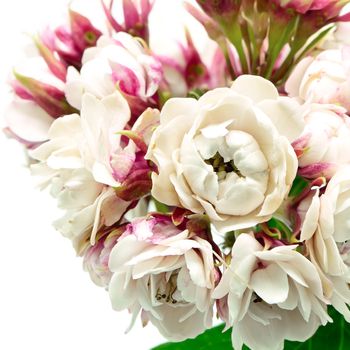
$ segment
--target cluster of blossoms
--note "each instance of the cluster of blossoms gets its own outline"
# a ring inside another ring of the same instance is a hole
[[[114,310],[128,309],[132,316],[131,327],[139,315],[144,325],[151,321],[167,339],[178,341],[195,337],[212,326],[214,310],[232,332],[232,346],[238,350],[245,344],[253,350],[282,349],[284,340],[305,341],[322,325],[332,322],[326,307],[333,306],[350,323],[350,116],[350,42],[348,36],[350,15],[341,11],[348,1],[294,0],[229,0],[187,1],[183,6],[204,28],[211,49],[209,62],[197,48],[194,35],[184,26],[183,41],[168,41],[181,55],[159,53],[152,46],[152,12],[159,2],[150,0],[121,0],[120,14],[112,1],[102,1],[100,22],[70,9],[68,24],[42,32],[33,39],[38,55],[27,60],[23,68],[16,67],[10,79],[14,97],[6,112],[7,134],[25,145],[31,161],[31,170],[43,188],[48,188],[65,214],[53,224],[73,245],[94,282],[107,290]]]

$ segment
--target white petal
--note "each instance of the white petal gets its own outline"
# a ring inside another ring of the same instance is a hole
[[[277,99],[279,96],[278,92],[275,86],[269,81],[263,78],[258,76],[248,75],[242,75],[236,79],[233,83],[231,88],[236,92],[245,96],[249,97],[256,103],[266,99]]]
[[[270,304],[279,303],[284,302],[287,298],[289,289],[288,278],[286,274],[280,267],[275,264],[271,264],[264,268],[258,270],[254,272],[251,278],[250,284],[252,289],[265,301]]]

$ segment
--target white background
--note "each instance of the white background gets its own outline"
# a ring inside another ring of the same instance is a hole
[[[129,314],[114,312],[111,308],[107,292],[91,283],[87,273],[82,270],[82,260],[76,257],[71,244],[52,228],[51,223],[57,216],[54,201],[46,194],[36,190],[28,171],[21,147],[14,140],[9,140],[0,132],[0,256],[0,349],[7,350],[33,349],[38,350],[89,349],[130,349],[147,350],[164,341],[152,325],[142,329],[139,321],[128,335],[123,334],[129,323]],[[66,0],[2,0],[0,6],[0,106],[1,115],[9,99],[9,88],[4,84],[13,64],[19,60],[24,33],[31,33],[57,18],[65,9]],[[159,19],[159,25],[164,28],[170,16]],[[175,12],[170,10],[171,17],[177,20]],[[169,6],[171,0],[162,0],[161,2]]]

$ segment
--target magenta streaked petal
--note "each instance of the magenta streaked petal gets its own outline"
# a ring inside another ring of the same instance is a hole
[[[142,135],[134,131],[130,130],[124,130],[118,133],[125,136],[128,138],[133,141],[138,148],[143,152],[146,153],[148,148],[143,139]]]
[[[70,16],[70,20],[72,33],[72,37],[74,41],[78,48],[82,51],[89,47],[95,46],[98,39],[102,34],[98,29],[93,26],[89,19],[74,11],[70,10],[69,12]]]
[[[112,15],[112,10],[114,1],[112,0],[110,2],[109,9],[106,5],[104,0],[101,0],[102,6],[108,21],[109,21],[110,24],[116,32],[123,31],[124,31],[124,29],[115,19]]]
[[[300,137],[296,140],[292,142],[292,146],[295,151],[297,154],[305,151],[306,148],[312,136],[312,134],[311,133],[307,133]]]
[[[322,176],[326,176],[324,177],[329,178],[333,175],[337,168],[336,164],[328,163],[316,163],[300,168],[299,167],[298,174],[300,175],[309,178],[314,178]]]
[[[141,169],[139,170],[131,170],[129,174],[121,186],[115,189],[118,197],[125,201],[133,201],[141,198],[146,195],[150,193],[152,186],[152,182],[150,176],[150,169]]]
[[[5,127],[3,130],[4,134],[9,138],[15,139],[17,141],[22,144],[28,149],[33,149],[40,145],[42,143],[40,142],[34,142],[26,140],[22,138],[13,132],[9,127]]]
[[[140,15],[141,23],[146,23],[148,19],[149,14],[151,11],[154,5],[154,0],[141,0],[141,11]]]
[[[9,84],[11,85],[13,89],[15,94],[22,99],[26,100],[30,100],[32,101],[34,100],[33,95],[20,84],[19,83],[18,81],[14,80]]]
[[[126,152],[122,150],[112,156],[110,161],[110,165],[111,165],[113,177],[119,182],[123,182],[129,173],[131,169],[133,166],[135,159],[135,154],[131,154]]]
[[[210,75],[210,84],[209,88],[214,88],[222,86],[224,86],[226,81],[226,77],[227,69],[226,60],[222,51],[220,48],[217,48],[214,54],[214,56],[209,69]]]
[[[133,96],[137,96],[139,94],[140,88],[140,83],[138,78],[134,72],[129,68],[123,65],[113,61],[112,70],[113,68],[112,77],[114,81],[114,82],[119,84],[121,91],[125,93]]]
[[[140,23],[139,19],[139,15],[136,7],[133,0],[123,0],[122,4],[123,4],[124,19],[125,23],[126,30],[130,30],[128,29],[133,28],[139,23]]]
[[[159,86],[159,85],[163,78],[163,70],[161,62],[152,57],[148,56],[144,56],[148,58],[148,59],[143,60],[143,63],[145,68],[147,72],[146,79],[146,86],[145,97],[149,97],[153,96],[156,92]]]
[[[39,51],[39,52],[47,64],[52,73],[59,79],[65,82],[67,73],[67,69],[66,65],[61,62],[55,55],[53,51],[47,46],[38,38],[35,41],[36,46]]]

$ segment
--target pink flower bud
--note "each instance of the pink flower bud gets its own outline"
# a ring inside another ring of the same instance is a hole
[[[58,78],[63,81],[67,80],[66,79],[67,72],[67,68],[66,64],[62,62],[63,61],[58,58],[57,58],[54,52],[48,47],[44,44],[40,38],[34,38],[34,41],[37,48],[40,54],[43,58],[47,64],[52,73]]]
[[[98,39],[102,34],[99,30],[95,28],[87,18],[76,12],[70,10],[69,13],[70,17],[71,35],[74,42],[78,49],[82,52],[89,47],[95,46]]]
[[[13,73],[17,81],[14,85],[14,90],[20,98],[28,99],[32,100],[43,109],[50,115],[55,118],[59,117],[65,114],[73,113],[76,110],[68,104],[66,100],[64,92],[54,86],[47,84],[33,78],[27,77],[16,72]]]
[[[72,65],[77,68],[80,68],[82,63],[82,57],[84,52],[87,48],[95,46],[98,39],[102,34],[98,29],[94,27],[88,18],[74,11],[70,10],[69,15],[70,20],[69,25],[62,25],[53,30],[48,27],[41,35],[41,40],[46,47],[51,51],[52,55],[56,54],[59,57],[60,61],[68,65]],[[45,53],[47,57],[49,53]]]
[[[117,32],[123,31],[128,33],[134,36],[140,37],[147,41],[149,36],[148,19],[150,13],[154,4],[154,0],[140,0],[138,7],[136,2],[132,0],[122,0],[123,16],[124,21],[121,23],[117,21],[113,13],[114,0],[109,0],[109,5],[108,8],[104,0],[102,0],[102,4],[107,18],[109,22],[113,29]]]
[[[222,36],[222,33],[218,25],[215,21],[202,11],[188,2],[185,2],[184,5],[187,11],[199,22],[203,25],[211,39],[216,40],[221,36]]]
[[[201,56],[192,39],[191,35],[187,29],[186,32],[186,44],[179,43],[182,57],[178,59],[168,56],[156,56],[162,63],[164,71],[164,78],[166,87],[174,96],[181,96],[186,95],[191,89],[208,89],[224,85],[225,83],[226,64],[224,56],[219,48],[216,48],[213,54],[211,64],[205,64]]]

